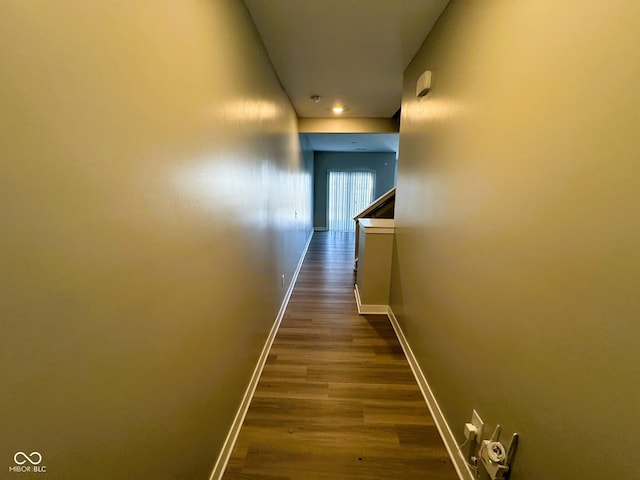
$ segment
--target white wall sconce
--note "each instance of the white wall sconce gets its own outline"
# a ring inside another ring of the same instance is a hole
[[[424,71],[420,76],[417,81],[416,88],[416,97],[423,97],[427,95],[431,87],[431,71]]]

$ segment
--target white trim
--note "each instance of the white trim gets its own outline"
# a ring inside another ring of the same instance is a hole
[[[362,217],[359,221],[360,226],[365,230],[366,234],[393,234],[395,230],[395,219],[363,218]]]
[[[271,347],[281,323],[310,243],[313,236],[313,232],[311,232],[305,245],[289,286],[285,295],[277,316],[265,343],[262,351],[240,405],[211,474],[208,480],[220,480],[223,475],[238,437],[266,361]]]
[[[357,284],[355,284],[354,289],[354,295],[355,295],[358,312],[360,314],[387,314],[389,307],[386,305],[362,304]]]
[[[462,454],[459,449],[455,438],[420,367],[392,310],[391,307],[387,307],[387,315],[395,331],[410,366],[425,400],[447,450],[455,468],[460,480],[476,480],[476,478],[467,464]]]

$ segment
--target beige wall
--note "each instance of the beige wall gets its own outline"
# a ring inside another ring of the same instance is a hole
[[[396,118],[392,118],[298,118],[298,128],[300,132],[305,133],[392,133],[398,132],[398,126]]]
[[[49,479],[207,479],[285,293],[280,275],[289,283],[311,228],[311,156],[301,154],[294,112],[282,91],[241,1],[37,1],[4,1],[0,6],[0,334],[0,471],[7,472],[16,451],[40,451]]]
[[[452,2],[405,73],[396,210],[397,239],[391,302],[453,431],[462,442],[463,425],[476,407],[490,428],[501,422],[506,437],[516,430],[522,436],[512,480],[638,478],[640,466],[636,449],[640,420],[636,410],[640,402],[640,292],[640,134],[640,54],[640,3],[621,0],[611,2],[545,1],[527,2]],[[415,82],[423,70],[433,71],[433,89],[425,99],[415,99]]]

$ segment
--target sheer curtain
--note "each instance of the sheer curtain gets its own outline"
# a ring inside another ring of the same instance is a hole
[[[363,210],[374,200],[375,172],[367,171],[330,171],[328,181],[328,192],[329,196],[327,218],[329,231],[354,231],[355,227],[354,217]]]

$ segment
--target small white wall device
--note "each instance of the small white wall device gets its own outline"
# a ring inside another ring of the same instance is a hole
[[[506,478],[513,460],[518,440],[518,434],[514,433],[507,449],[499,440],[501,428],[498,424],[490,440],[483,440],[479,455],[483,465],[491,480],[497,480]]]
[[[431,87],[431,71],[424,71],[420,76],[417,81],[416,88],[416,97],[423,97],[427,95]]]

